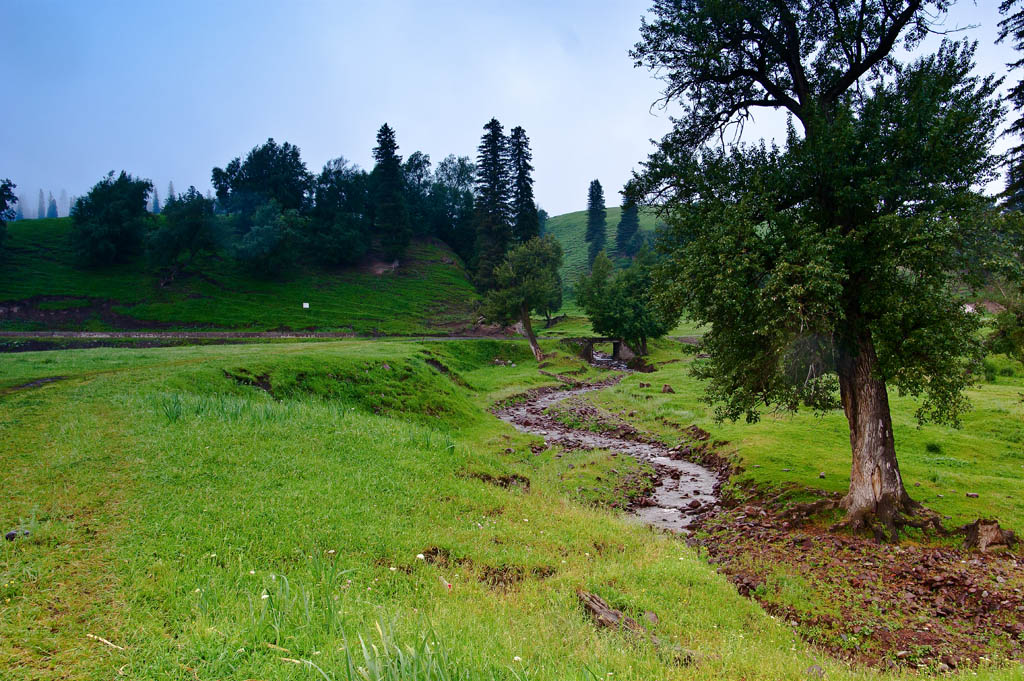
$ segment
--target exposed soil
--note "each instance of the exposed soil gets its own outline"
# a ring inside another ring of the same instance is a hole
[[[914,666],[939,671],[978,664],[982,658],[1024,660],[1024,562],[1010,552],[981,553],[948,546],[884,545],[863,537],[831,532],[814,524],[798,528],[759,502],[710,517],[691,541],[707,548],[711,559],[742,593],[758,600],[767,611],[788,621],[803,637],[844,659],[879,667]],[[784,592],[807,589],[806,599],[788,598]],[[791,603],[805,601],[808,606],[798,609]]]
[[[776,497],[753,490],[754,499],[738,507],[722,494],[722,484],[741,470],[733,459],[721,453],[724,442],[713,441],[710,434],[695,425],[682,429],[683,440],[671,448],[638,431],[624,419],[592,406],[582,396],[616,382],[621,376],[597,384],[535,390],[501,404],[494,413],[519,429],[566,449],[604,449],[630,455],[654,468],[653,492],[632,504],[628,509],[644,523],[687,535],[687,542],[707,549],[710,561],[735,584],[740,593],[757,600],[769,613],[787,621],[800,636],[841,659],[878,668],[908,667],[940,672],[1001,660],[1024,660],[1024,560],[1006,550],[984,553],[953,546],[948,538],[933,545],[883,545],[867,537],[828,531],[825,520],[796,516]]]

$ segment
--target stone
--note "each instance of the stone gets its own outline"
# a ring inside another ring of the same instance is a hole
[[[701,505],[700,501],[696,499],[694,499],[689,502],[688,507],[688,508],[692,509],[696,509],[700,507]]]
[[[826,478],[826,474],[824,472],[820,472],[818,477],[820,478],[818,479],[824,479]]]
[[[656,625],[659,623],[659,619],[655,613],[651,611],[647,611],[644,616],[650,623]]]
[[[825,678],[825,672],[823,668],[819,665],[816,664],[809,667],[805,672],[806,676],[810,678],[819,679]]]
[[[661,391],[663,393],[669,393],[674,394],[675,392],[673,388],[668,384],[664,384]]]
[[[965,497],[972,498],[979,498],[979,494],[977,493],[967,492]]]

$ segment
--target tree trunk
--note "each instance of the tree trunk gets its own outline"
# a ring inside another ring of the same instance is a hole
[[[879,537],[895,541],[898,537],[897,526],[901,513],[912,511],[916,504],[912,501],[904,488],[896,456],[889,403],[885,384],[877,375],[877,358],[870,333],[859,335],[852,348],[840,348],[837,366],[841,392],[841,400],[849,424],[852,455],[852,466],[849,492],[839,504],[847,511],[847,517],[843,524],[855,528],[872,528]]]
[[[530,345],[532,351],[538,363],[543,360],[543,354],[538,344],[535,334],[533,330],[528,307],[523,303],[520,311],[522,324]]]

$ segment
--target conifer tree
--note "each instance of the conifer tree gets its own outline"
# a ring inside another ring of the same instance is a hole
[[[58,201],[58,211],[61,216],[65,217],[69,215],[69,207],[70,207],[68,195],[65,189],[61,188],[60,195]]]
[[[161,210],[161,206],[157,189],[156,190],[155,185],[153,191],[152,210],[152,214],[156,215],[160,214]]]
[[[56,201],[51,192],[48,195],[46,218],[58,218],[58,210]]]
[[[39,189],[38,198],[36,218],[41,219],[45,217],[46,211],[46,207],[44,193],[42,189]]]
[[[592,265],[597,255],[605,248],[606,234],[606,210],[603,189],[599,181],[595,179],[590,184],[588,192],[587,214],[586,241],[589,245],[588,252],[588,264]]]
[[[513,221],[513,234],[516,242],[523,243],[540,234],[538,210],[534,198],[531,160],[532,156],[527,135],[520,125],[511,130],[509,141],[509,155],[510,173],[512,178],[511,209]]]
[[[631,198],[627,196],[623,201],[620,220],[617,228],[616,245],[618,253],[623,256],[634,257],[638,251],[641,240],[639,236],[639,213],[637,203]]]
[[[401,158],[397,153],[398,147],[394,130],[386,122],[377,132],[377,145],[372,152],[377,164],[372,172],[375,186],[374,198],[374,226],[381,239],[381,247],[388,258],[398,258],[403,255],[409,243],[411,233],[404,189],[404,177]]]
[[[168,185],[166,201],[172,201],[176,199],[176,194],[173,181],[170,181]]]
[[[478,288],[486,292],[494,287],[494,269],[503,261],[512,236],[512,227],[509,203],[510,195],[509,184],[508,141],[498,120],[493,118],[483,127],[485,131],[478,149],[476,185],[478,197],[476,204],[477,260],[476,280]]]

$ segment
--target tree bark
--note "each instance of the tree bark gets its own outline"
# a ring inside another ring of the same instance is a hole
[[[524,330],[526,334],[532,351],[535,357],[538,362],[542,361],[544,356],[538,344],[535,334],[533,330],[528,307],[524,303],[520,309],[520,315]]]
[[[871,528],[882,539],[898,540],[899,514],[912,511],[916,506],[907,493],[903,484],[896,456],[890,409],[885,382],[878,376],[878,362],[870,333],[862,333],[851,347],[840,348],[837,366],[843,407],[849,424],[852,455],[852,465],[849,491],[839,504],[847,511],[847,517],[843,524],[855,528]]]

